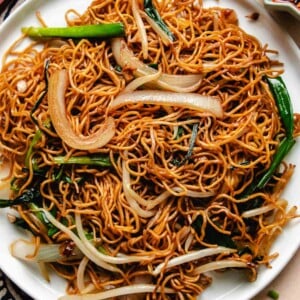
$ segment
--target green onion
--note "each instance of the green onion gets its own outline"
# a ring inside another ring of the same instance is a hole
[[[39,126],[38,122],[34,116],[34,112],[37,110],[46,94],[48,90],[48,70],[50,62],[50,59],[46,59],[44,63],[44,72],[45,84],[45,88],[40,96],[32,108],[30,114],[30,116],[32,120],[35,124],[35,125]]]
[[[38,129],[35,134],[29,146],[28,150],[26,154],[25,161],[25,165],[28,169],[29,168],[30,162],[30,158],[33,152],[33,149],[38,142],[39,142],[41,138],[43,133],[42,132],[40,129]]]
[[[28,203],[37,202],[41,199],[41,195],[39,190],[33,187],[27,190],[22,194],[14,199],[15,200],[10,200],[0,199],[0,208],[10,207],[14,205],[24,204]]]
[[[280,164],[285,156],[286,156],[294,145],[296,141],[294,139],[290,138],[285,138],[280,144],[273,158],[273,160],[271,164],[269,169],[267,171],[258,182],[257,187],[259,189],[263,188],[272,176],[273,174]]]
[[[47,234],[50,238],[51,237],[59,231],[48,219],[45,213],[39,209],[41,208],[34,203],[29,203],[29,207],[32,211],[33,213],[39,220],[47,229]],[[65,225],[68,223],[66,219],[65,218],[61,218],[60,222]],[[55,215],[57,214],[56,210],[53,209],[50,213],[49,211],[50,214]]]
[[[218,231],[208,222],[207,222],[205,230],[205,234],[204,241],[211,244],[216,244],[220,246],[227,247],[232,249],[236,249],[237,247],[230,235],[227,235],[222,233]],[[203,224],[203,218],[200,214],[194,221],[192,224],[192,226],[198,233],[201,232]]]
[[[124,36],[125,32],[123,23],[119,23],[99,24],[87,25],[67,27],[23,27],[22,32],[28,36],[34,38],[59,38],[57,37],[66,38],[108,38],[115,37]]]
[[[181,161],[179,161],[176,159],[173,160],[172,163],[177,166],[181,166],[182,165],[188,160],[189,160],[192,155],[196,140],[198,132],[198,128],[199,124],[198,123],[194,123],[193,126],[192,132],[189,144],[189,148],[187,153]]]
[[[279,113],[283,123],[284,127],[285,128],[287,137],[292,137],[294,128],[293,110],[291,100],[288,91],[284,82],[281,77],[273,78],[265,77],[266,80],[275,100],[278,108]]]
[[[256,190],[264,188],[267,183],[271,178],[273,174],[279,166],[282,161],[284,158],[289,152],[294,145],[296,141],[293,139],[287,137],[283,139],[274,155],[273,160],[268,170],[259,178],[250,185],[248,187],[239,197],[239,199],[245,198],[255,192]],[[258,199],[253,199],[251,203],[255,204],[247,209],[261,207],[259,206],[263,203]]]
[[[79,157],[74,156],[67,158],[64,156],[59,156],[53,157],[53,159],[55,163],[60,165],[67,164],[71,164],[90,165],[108,167],[112,165],[109,157],[107,156],[102,156],[96,155],[98,156],[77,156]]]
[[[279,299],[279,293],[277,291],[273,290],[269,290],[267,294],[267,296],[275,300]]]
[[[144,10],[146,14],[147,17],[148,15],[148,21],[154,30],[157,30],[160,35],[164,40],[169,40],[167,41],[172,42],[176,39],[175,38],[173,34],[165,23],[160,16],[157,10],[154,6],[152,2],[152,0],[144,0]]]

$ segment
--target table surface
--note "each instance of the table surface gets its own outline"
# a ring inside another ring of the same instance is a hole
[[[267,286],[261,293],[251,300],[264,300],[271,299],[267,296],[268,290],[276,290],[279,294],[281,300],[294,300],[300,298],[300,278],[299,274],[300,264],[300,248],[291,261],[274,281]],[[288,32],[300,49],[300,33],[299,35],[300,22],[287,13],[270,11],[270,13],[279,25]],[[13,285],[0,270],[0,299],[29,299],[29,297],[24,295],[18,288]],[[0,22],[2,21],[5,15],[7,16],[9,12],[7,8],[12,9],[19,3],[25,0],[0,0],[0,13],[1,17]],[[264,0],[255,0],[262,4]],[[5,3],[7,7],[3,7]]]

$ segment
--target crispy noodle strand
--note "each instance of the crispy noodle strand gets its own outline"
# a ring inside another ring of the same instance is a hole
[[[262,79],[264,75],[276,76],[284,72],[279,63],[267,57],[272,51],[237,26],[221,8],[202,8],[202,1],[186,0],[154,1],[154,4],[175,38],[174,44],[166,46],[140,13],[147,36],[147,64],[158,64],[161,72],[169,74],[204,74],[203,80],[196,93],[220,98],[225,118],[217,119],[211,114],[174,106],[131,104],[108,113],[108,105],[134,78],[132,69],[126,67],[118,71],[109,41],[68,40],[43,42],[41,51],[36,49],[36,41],[20,51],[17,47],[24,37],[15,42],[5,54],[0,79],[0,147],[3,157],[12,162],[11,172],[15,189],[11,194],[11,200],[37,184],[43,198],[40,207],[55,213],[56,220],[75,232],[75,215],[80,215],[83,228],[94,248],[99,246],[105,255],[117,257],[121,255],[145,257],[149,259],[117,266],[121,272],[105,271],[86,258],[54,262],[53,267],[57,273],[68,281],[67,294],[77,294],[87,292],[95,293],[140,283],[151,285],[151,292],[146,292],[146,299],[194,299],[212,282],[208,274],[195,272],[199,266],[215,261],[232,260],[247,263],[253,275],[249,280],[254,280],[258,264],[269,264],[274,255],[269,253],[270,246],[289,219],[296,215],[295,209],[286,210],[287,203],[279,198],[295,167],[286,163],[268,184],[268,188],[246,198],[239,197],[255,178],[267,170],[278,145],[285,133],[273,98]],[[38,126],[32,120],[31,111],[46,87],[44,68],[46,59],[50,61],[48,72],[50,77],[56,70],[67,69],[70,82],[65,95],[67,117],[75,133],[87,136],[97,131],[109,113],[116,123],[116,134],[103,148],[90,151],[72,149],[60,139],[51,126],[46,94],[33,114]],[[69,25],[116,22],[123,21],[126,32],[126,44],[142,62],[143,47],[135,18],[132,14],[132,0],[95,0],[83,15],[69,11],[66,16]],[[158,276],[151,274],[157,266],[187,253],[215,247],[223,238],[234,243],[237,249],[249,249],[243,254],[233,251],[204,257],[168,268],[163,266]],[[71,240],[69,235],[59,230],[49,238],[45,224],[37,219],[28,205],[19,205],[16,209],[42,243],[62,243]],[[111,168],[73,164],[62,167],[54,163],[54,157],[64,156],[66,160],[72,156],[108,155],[112,163]],[[199,125],[191,157],[181,164],[176,163],[184,160],[189,149],[194,123]],[[33,148],[29,166],[25,166],[25,156],[38,129],[42,135]],[[253,211],[248,219],[241,216],[243,211],[251,210],[253,201],[259,201],[261,207],[267,206],[266,212]],[[295,114],[295,137],[300,133],[300,116]],[[143,1],[137,0],[139,11],[143,10]],[[212,234],[218,235],[219,239],[211,239]],[[61,171],[60,181],[55,179]]]

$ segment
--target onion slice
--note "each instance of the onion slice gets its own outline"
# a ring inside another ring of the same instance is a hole
[[[74,259],[78,259],[83,256],[78,248],[73,248],[71,256],[65,256],[63,253],[63,244],[40,244],[38,245],[34,242],[22,239],[18,239],[12,243],[10,247],[10,251],[13,256],[22,260],[28,261],[43,262],[49,262],[66,261]]]
[[[99,253],[96,255],[87,248],[86,247],[77,235],[70,229],[61,223],[53,217],[51,213],[44,209],[40,209],[37,211],[42,211],[45,215],[48,220],[56,227],[69,236],[70,239],[74,242],[81,252],[93,262],[97,265],[108,271],[122,273],[122,271],[118,268],[110,264],[103,261],[102,257],[99,256]]]
[[[242,218],[249,218],[266,213],[270,211],[275,209],[275,206],[272,204],[270,204],[259,208],[257,208],[243,212],[242,214]]]
[[[232,260],[223,260],[211,262],[198,267],[193,270],[193,273],[198,274],[199,274],[215,270],[230,268],[253,268],[252,264],[247,262],[240,261],[234,260],[230,259]]]
[[[177,93],[165,91],[153,90],[140,90],[129,93],[122,93],[117,96],[111,103],[109,107],[110,110],[114,110],[125,105],[132,104],[140,103],[147,104],[152,104],[170,106],[177,106],[191,109],[203,112],[208,112],[213,114],[218,118],[223,118],[223,110],[219,99],[209,96],[200,95],[196,93]]]
[[[148,58],[148,43],[146,30],[140,14],[138,5],[137,0],[132,0],[132,12],[137,25],[137,28],[140,36],[142,48],[143,56],[144,60]]]
[[[81,215],[77,213],[75,213],[75,222],[77,231],[80,238],[83,244],[86,248],[87,249],[96,256],[101,257],[99,258],[108,263],[115,264],[125,264],[135,262],[139,262],[148,260],[151,257],[147,256],[134,256],[126,255],[119,253],[121,255],[117,257],[104,254],[97,250],[88,240],[85,235],[82,224]]]
[[[173,258],[166,263],[165,262],[158,265],[152,273],[155,276],[159,275],[163,269],[166,269],[179,265],[192,261],[200,259],[204,257],[210,256],[222,253],[227,254],[228,254],[232,253],[237,251],[234,249],[224,247],[220,246],[220,247],[204,249],[198,251],[194,251],[177,257]]]
[[[129,204],[136,214],[143,218],[148,218],[152,217],[155,213],[155,211],[148,210],[143,209],[138,203],[143,201],[142,197],[141,197],[131,188],[130,175],[126,167],[126,164],[124,160],[122,163],[123,190],[126,198]],[[127,152],[126,155],[127,157]]]
[[[113,288],[106,291],[101,292],[92,294],[74,295],[66,295],[59,298],[59,300],[96,300],[109,299],[113,299],[117,297],[128,295],[133,295],[143,293],[141,294],[148,293],[158,292],[171,293],[176,293],[174,289],[169,288],[165,288],[163,289],[159,288],[158,289],[156,285],[148,284],[135,284],[126,286],[123,287]]]
[[[137,58],[131,50],[127,46],[123,38],[113,38],[112,41],[112,51],[115,59],[118,64],[123,68],[132,69],[135,77],[139,77],[143,76],[150,75],[157,73],[157,70],[145,64]],[[151,87],[166,90],[177,92],[192,92],[196,91],[199,87],[201,83],[202,79],[202,74],[194,74],[178,75],[168,74],[162,73],[158,79],[151,81]],[[150,86],[149,82],[146,86]]]
[[[48,100],[49,112],[52,123],[59,137],[68,145],[73,148],[83,150],[91,150],[103,147],[105,145],[112,139],[115,133],[115,123],[113,117],[108,117],[105,122],[99,130],[92,134],[88,136],[79,135],[74,132],[67,118],[66,110],[65,105],[65,92],[69,83],[67,70],[57,70],[49,79],[48,94]]]

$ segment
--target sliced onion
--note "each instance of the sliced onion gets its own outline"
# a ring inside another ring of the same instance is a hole
[[[100,129],[96,132],[88,136],[79,135],[74,132],[67,118],[66,110],[65,105],[65,92],[67,88],[68,84],[68,74],[66,70],[58,70],[51,76],[49,80],[48,91],[48,100],[49,112],[51,119],[53,125],[59,137],[67,144],[71,147],[77,149],[86,150],[90,150],[100,148],[107,144],[113,137],[115,133],[115,123],[113,117],[108,117],[105,122]]]
[[[194,273],[199,274],[204,273],[210,271],[221,269],[230,268],[248,268],[251,266],[248,262],[244,262],[235,260],[219,260],[221,261],[216,261],[208,263],[194,269],[193,272]]]
[[[67,227],[54,218],[48,211],[44,209],[40,209],[46,216],[47,219],[56,227],[69,236],[80,250],[86,256],[97,265],[109,271],[114,272],[122,273],[122,271],[116,267],[108,263],[104,262],[100,256],[93,253],[88,249],[86,247],[75,233]]]
[[[148,43],[146,31],[145,27],[140,14],[137,2],[137,0],[132,0],[132,12],[136,22],[139,34],[140,35],[142,48],[143,58],[146,59],[148,58]]]
[[[131,50],[129,50],[123,38],[113,38],[112,41],[112,51],[116,61],[123,69],[125,67],[133,70],[134,77],[139,77],[153,74],[157,73],[157,70],[145,64],[137,58]],[[177,92],[192,92],[196,91],[199,87],[201,83],[203,76],[200,74],[174,75],[162,73],[158,79],[151,81],[151,87],[166,90]],[[149,86],[149,84],[146,85]]]
[[[75,216],[75,221],[78,234],[82,242],[88,250],[96,256],[98,256],[104,261],[108,263],[115,264],[125,264],[135,262],[139,262],[149,260],[150,257],[140,256],[133,256],[125,255],[120,253],[121,255],[117,257],[104,254],[97,250],[88,240],[85,235],[82,225],[81,217],[80,214],[76,213]]]
[[[28,261],[43,262],[55,262],[60,260],[77,259],[82,257],[82,253],[76,248],[73,252],[71,257],[64,256],[61,252],[62,244],[37,244],[33,242],[22,239],[18,239],[11,244],[10,249],[12,256],[16,257],[20,259]]]
[[[188,252],[194,238],[194,233],[193,232],[189,233],[189,234],[184,244],[184,249],[187,253]]]
[[[152,104],[170,106],[177,106],[199,111],[212,113],[214,115],[218,118],[223,118],[223,111],[220,100],[213,97],[200,95],[195,93],[177,93],[165,91],[153,90],[140,90],[129,93],[122,93],[117,96],[111,103],[109,107],[110,110],[114,110],[125,105],[132,104],[140,103],[147,104]]]
[[[113,299],[113,298],[122,296],[129,295],[144,293],[148,293],[159,292],[163,291],[165,293],[175,293],[174,289],[168,288],[164,288],[163,290],[159,288],[158,289],[156,285],[148,284],[134,284],[132,285],[116,288],[101,292],[92,294],[74,295],[66,295],[59,298],[59,300],[94,300]]]
[[[11,174],[12,169],[11,162],[5,161],[3,160],[1,156],[1,152],[0,153],[0,198],[5,199],[9,199],[10,190]]]
[[[152,273],[155,276],[159,275],[162,270],[166,269],[179,265],[192,261],[197,260],[201,258],[218,254],[223,253],[227,254],[232,253],[237,251],[234,249],[224,247],[220,246],[220,247],[204,249],[203,250],[195,251],[173,258],[167,262],[162,263],[158,265]]]
[[[87,257],[84,257],[81,261],[78,268],[76,282],[77,280],[77,287],[81,294],[84,289],[85,289],[85,285],[84,280],[86,268],[88,264],[89,260]]]
[[[165,191],[154,199],[152,200],[144,200],[145,202],[145,204],[148,209],[151,209],[158,205],[164,201],[169,197],[172,195],[171,192],[167,191]],[[193,198],[204,198],[211,197],[215,195],[215,193],[211,192],[199,192],[188,190],[187,190],[185,194],[185,196]],[[179,187],[174,187],[171,189],[175,192],[181,193],[182,191],[183,190]]]
[[[15,257],[20,259],[29,261],[30,260],[34,260],[34,254],[36,253],[36,249],[37,245],[34,243],[33,242],[21,239],[19,239],[15,241],[10,245],[10,249],[11,255]]]
[[[146,210],[140,207],[139,203],[137,202],[146,201],[143,199],[131,188],[130,175],[126,167],[126,163],[123,160],[122,167],[123,186],[123,190],[126,198],[130,206],[140,217],[144,218],[148,218],[152,217],[155,213],[154,211]]]
[[[274,209],[276,207],[272,204],[271,204],[258,208],[246,211],[242,213],[242,217],[244,218],[248,218],[263,214],[270,211]]]
[[[134,91],[139,88],[139,87],[144,85],[147,84],[147,83],[157,79],[160,75],[161,73],[162,72],[158,71],[156,73],[139,77],[138,77],[132,81],[126,86],[122,92],[123,93],[133,92]]]
[[[164,201],[173,194],[169,191],[165,191],[159,195],[155,199],[147,200],[142,197],[131,188],[130,175],[126,167],[125,161],[123,161],[122,166],[123,188],[125,196],[129,204],[139,216],[146,218],[152,217],[156,213],[152,209],[157,206]],[[177,193],[181,193],[184,192],[184,196],[195,198],[205,198],[210,197],[216,194],[213,192],[198,192],[189,190],[183,191],[183,189],[179,187],[173,187],[172,190]],[[146,210],[140,207],[140,205],[146,207]],[[125,156],[127,157],[127,152],[125,152]]]

